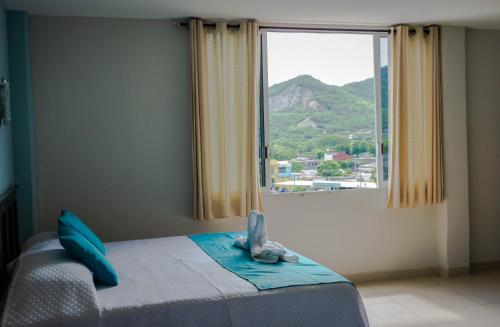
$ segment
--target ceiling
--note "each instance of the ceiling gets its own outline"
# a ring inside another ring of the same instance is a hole
[[[3,0],[4,6],[9,10],[23,10],[32,15],[111,17],[166,19],[196,16],[206,18],[255,18],[261,21],[276,22],[383,25],[401,23],[431,23],[468,26],[473,28],[500,29],[500,0]]]

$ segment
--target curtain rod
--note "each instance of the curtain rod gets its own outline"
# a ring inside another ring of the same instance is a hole
[[[391,34],[391,29],[367,29],[359,28],[361,29],[351,28],[340,28],[318,27],[306,27],[290,26],[292,27],[282,26],[262,25],[258,27],[261,29],[284,30],[321,31],[344,32],[359,32],[376,33],[378,32]],[[175,26],[185,27],[189,27],[189,24],[186,22],[176,22]],[[237,29],[240,25],[237,23],[232,24],[227,24],[227,28],[233,28]],[[208,27],[215,28],[217,24],[213,23],[204,23],[203,26]],[[433,26],[435,25],[424,26],[424,31],[427,35],[429,32],[429,27]],[[415,34],[417,30],[413,29],[409,29],[410,34]]]
[[[189,27],[189,24],[186,22],[177,22],[173,24],[176,26],[183,27]],[[216,23],[204,23],[203,25],[204,27],[208,27],[215,28],[216,27]],[[240,24],[238,23],[232,24],[228,23],[227,26],[227,27],[232,28],[239,28],[240,26]]]
[[[320,31],[345,32],[378,33],[384,33],[391,34],[391,29],[370,29],[358,28],[360,29],[354,28],[340,28],[306,27],[299,27],[295,26],[291,27],[281,26],[276,27],[274,26],[268,26],[262,25],[264,26],[259,26],[259,29],[282,30],[287,30]],[[424,26],[424,33],[429,35],[429,27],[433,26],[432,24],[428,26]],[[416,34],[416,29],[410,27],[409,33],[413,35]]]
[[[315,27],[302,27],[294,26],[290,27],[284,26],[276,26],[260,25],[259,28],[260,29],[289,30],[320,31],[334,31],[357,32],[385,32],[390,33],[390,29],[365,29],[343,28],[337,28]],[[175,22],[175,26],[185,27],[189,27],[189,24],[186,22]],[[233,24],[229,23],[226,25],[230,28],[239,28],[240,24],[238,23]],[[206,27],[212,27],[212,28],[216,27],[216,23],[204,23],[203,25]]]
[[[282,26],[269,26],[263,25],[258,27],[261,29],[284,30],[293,30],[316,31],[327,31],[350,32],[383,32],[390,33],[390,29],[376,29],[358,28],[360,29],[354,28],[344,28],[338,27],[334,28],[326,27],[304,27],[294,26],[290,27]]]

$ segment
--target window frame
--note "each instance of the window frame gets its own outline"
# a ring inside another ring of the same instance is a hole
[[[260,176],[262,194],[280,194],[272,192],[272,175],[270,171],[270,143],[269,120],[269,100],[268,67],[267,32],[294,33],[317,33],[340,34],[365,34],[372,35],[373,39],[373,55],[375,100],[374,98],[375,110],[375,129],[376,151],[377,183],[376,190],[381,189],[384,182],[383,151],[382,111],[381,104],[382,100],[380,43],[382,38],[387,38],[388,53],[390,51],[389,34],[386,28],[382,27],[368,31],[363,27],[326,27],[304,26],[283,26],[279,25],[275,27],[269,26],[259,28],[259,52],[260,56],[259,65],[260,72],[259,81],[259,153],[261,177]],[[325,193],[317,191],[309,191],[305,192],[292,192],[301,194],[310,193]],[[355,190],[371,190],[366,188],[359,188]]]

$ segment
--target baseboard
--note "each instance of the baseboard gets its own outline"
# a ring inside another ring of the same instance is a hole
[[[405,270],[386,271],[380,272],[365,273],[346,275],[348,279],[355,283],[363,283],[381,281],[404,279],[423,277],[440,276],[446,278],[458,277],[470,274],[472,270],[474,272],[485,270],[500,269],[500,261],[496,261],[492,262],[486,262],[471,264],[471,267],[435,268],[428,268]]]
[[[471,263],[471,271],[474,273],[491,270],[496,270],[500,269],[500,260],[495,260],[497,261],[488,261],[473,263]]]
[[[448,278],[453,277],[457,277],[466,275],[470,274],[471,268],[468,266],[464,267],[444,268],[439,268],[439,275],[442,277],[446,277]]]
[[[399,270],[382,272],[362,273],[358,274],[346,275],[348,279],[355,283],[361,283],[392,280],[413,278],[435,276],[439,276],[441,271],[437,268],[423,268],[421,269]]]

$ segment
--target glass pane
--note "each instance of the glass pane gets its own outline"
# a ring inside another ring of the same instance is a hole
[[[382,137],[384,146],[383,163],[383,174],[384,180],[388,180],[389,168],[389,150],[388,107],[388,58],[388,38],[383,36],[380,40],[380,53],[381,81],[381,100],[382,122]]]
[[[343,189],[376,188],[376,142],[373,49],[373,35],[363,34],[267,32],[269,99],[269,123],[272,190],[276,192],[335,191]]]

